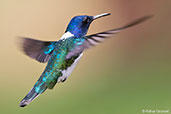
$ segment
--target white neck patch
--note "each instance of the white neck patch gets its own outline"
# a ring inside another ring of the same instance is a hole
[[[60,39],[65,39],[71,37],[75,36],[74,35],[68,31],[69,32],[67,32],[64,34],[63,35]]]

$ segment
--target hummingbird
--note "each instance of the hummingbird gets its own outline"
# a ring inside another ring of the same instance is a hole
[[[143,22],[151,17],[152,16],[144,16],[133,21],[122,27],[109,30],[89,35],[86,35],[90,25],[94,20],[110,15],[110,13],[104,13],[95,16],[81,15],[73,17],[69,23],[64,34],[63,35],[58,41],[44,41],[36,40],[31,38],[23,37],[21,38],[22,44],[21,42],[21,47],[24,53],[28,56],[42,63],[47,63],[47,65],[45,69],[37,81],[29,92],[21,101],[19,105],[20,107],[24,107],[34,100],[36,98],[41,94],[45,92],[48,89],[53,89],[56,84],[61,82],[65,82],[72,72],[82,56],[85,50],[97,45],[102,42],[107,38],[114,34],[116,34],[123,30],[136,25]]]

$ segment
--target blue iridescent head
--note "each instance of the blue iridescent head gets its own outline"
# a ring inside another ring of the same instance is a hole
[[[105,13],[103,14],[102,14],[94,16],[80,15],[82,16],[76,16],[72,18],[65,32],[69,32],[71,33],[76,37],[81,37],[87,34],[88,29],[92,21],[101,17],[107,16],[111,14],[109,13]]]

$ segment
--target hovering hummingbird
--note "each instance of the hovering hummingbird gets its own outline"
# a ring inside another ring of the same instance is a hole
[[[25,54],[39,62],[44,63],[48,62],[46,67],[44,71],[33,87],[25,97],[21,101],[19,107],[23,107],[27,105],[31,102],[37,97],[48,89],[53,89],[56,84],[56,83],[63,82],[68,78],[75,67],[82,56],[83,55],[83,51],[87,49],[100,43],[108,37],[112,35],[118,33],[123,30],[145,21],[146,20],[150,18],[152,16],[145,16],[134,21],[130,23],[125,26],[119,28],[113,29],[107,31],[89,35],[86,35],[89,27],[92,22],[97,19],[103,17],[110,15],[110,13],[104,13],[99,15],[93,16],[82,15],[73,17],[68,26],[64,34],[59,41],[42,41],[29,38],[22,38],[22,48]]]

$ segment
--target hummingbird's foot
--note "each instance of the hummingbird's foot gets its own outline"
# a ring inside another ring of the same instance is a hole
[[[67,78],[65,78],[61,80],[61,82],[65,82]]]
[[[62,83],[66,81],[67,77],[63,76],[61,77],[59,77],[58,82],[58,83],[62,82]]]

